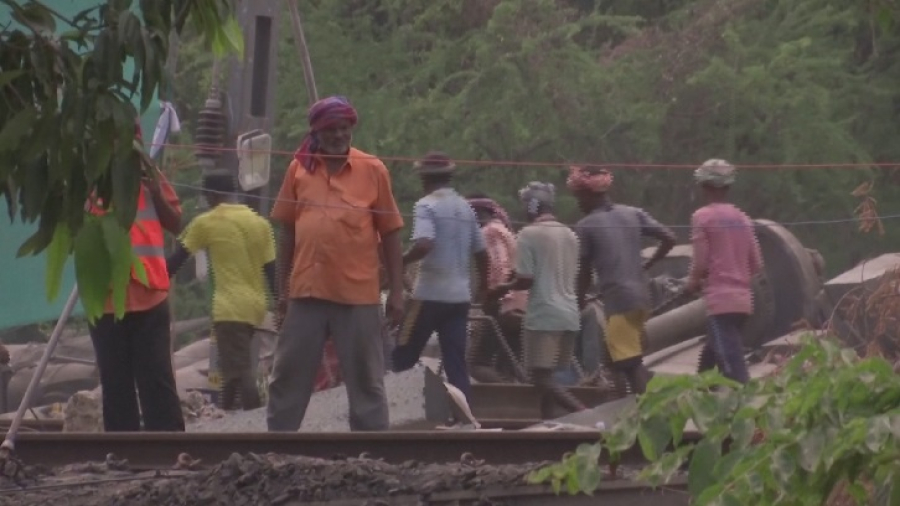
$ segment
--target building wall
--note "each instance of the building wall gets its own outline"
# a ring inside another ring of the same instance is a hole
[[[68,295],[75,284],[73,261],[71,259],[65,269],[63,281],[59,296],[54,301],[48,301],[45,286],[45,273],[46,259],[44,255],[16,258],[16,253],[19,247],[36,229],[37,224],[23,224],[18,218],[11,224],[8,217],[8,207],[5,199],[0,198],[0,329],[57,319]],[[49,3],[64,16],[73,16],[82,10],[106,3],[105,1],[87,0],[50,0]],[[150,142],[159,112],[158,105],[152,105],[142,117],[141,121],[145,142]],[[12,21],[7,7],[0,5],[0,23],[5,26]],[[124,71],[126,76],[130,76],[133,68],[128,61]],[[83,310],[79,304],[76,308],[76,314],[82,314]],[[135,106],[139,108],[139,97],[135,97]],[[58,23],[58,29],[64,29],[65,25]]]

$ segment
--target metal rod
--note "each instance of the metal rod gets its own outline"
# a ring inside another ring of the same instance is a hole
[[[309,51],[302,25],[302,21],[297,4],[297,0],[286,0],[290,10],[295,42],[300,57],[309,98],[310,104],[312,104],[319,100]]]
[[[5,455],[15,450],[15,440],[26,411],[30,408],[32,398],[60,339],[63,329],[71,314],[78,299],[78,289],[76,285],[71,292],[47,344],[42,357],[29,383],[15,415],[8,429],[5,439],[0,447],[0,455]]]

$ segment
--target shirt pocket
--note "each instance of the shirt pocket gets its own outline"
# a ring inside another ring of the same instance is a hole
[[[338,219],[345,226],[354,231],[361,231],[367,227],[372,228],[372,211],[368,202],[361,199],[346,195],[342,195],[340,199]]]

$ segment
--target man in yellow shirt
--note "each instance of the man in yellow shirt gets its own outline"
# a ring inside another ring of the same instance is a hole
[[[170,275],[174,275],[190,256],[205,249],[209,256],[214,287],[212,314],[223,382],[221,407],[225,410],[236,409],[239,398],[242,409],[254,409],[261,406],[256,380],[252,375],[251,344],[255,328],[262,323],[268,308],[268,299],[265,285],[268,280],[268,294],[275,294],[275,245],[273,231],[270,223],[247,206],[233,200],[234,179],[227,176],[210,176],[204,180],[205,196],[211,209],[195,218],[188,226],[179,239],[176,251],[167,261]]]

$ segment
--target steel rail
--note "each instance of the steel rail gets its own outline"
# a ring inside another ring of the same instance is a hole
[[[468,453],[488,464],[511,464],[557,460],[583,443],[596,443],[601,435],[595,431],[525,432],[470,431],[412,431],[404,432],[302,433],[22,433],[15,455],[24,462],[52,467],[88,461],[104,461],[109,453],[139,468],[172,468],[180,454],[184,452],[210,466],[228,458],[233,453],[277,453],[321,458],[354,457],[364,454],[396,464],[411,460],[425,462],[457,462],[463,453]],[[645,461],[637,445],[622,456],[622,464],[640,464]]]

